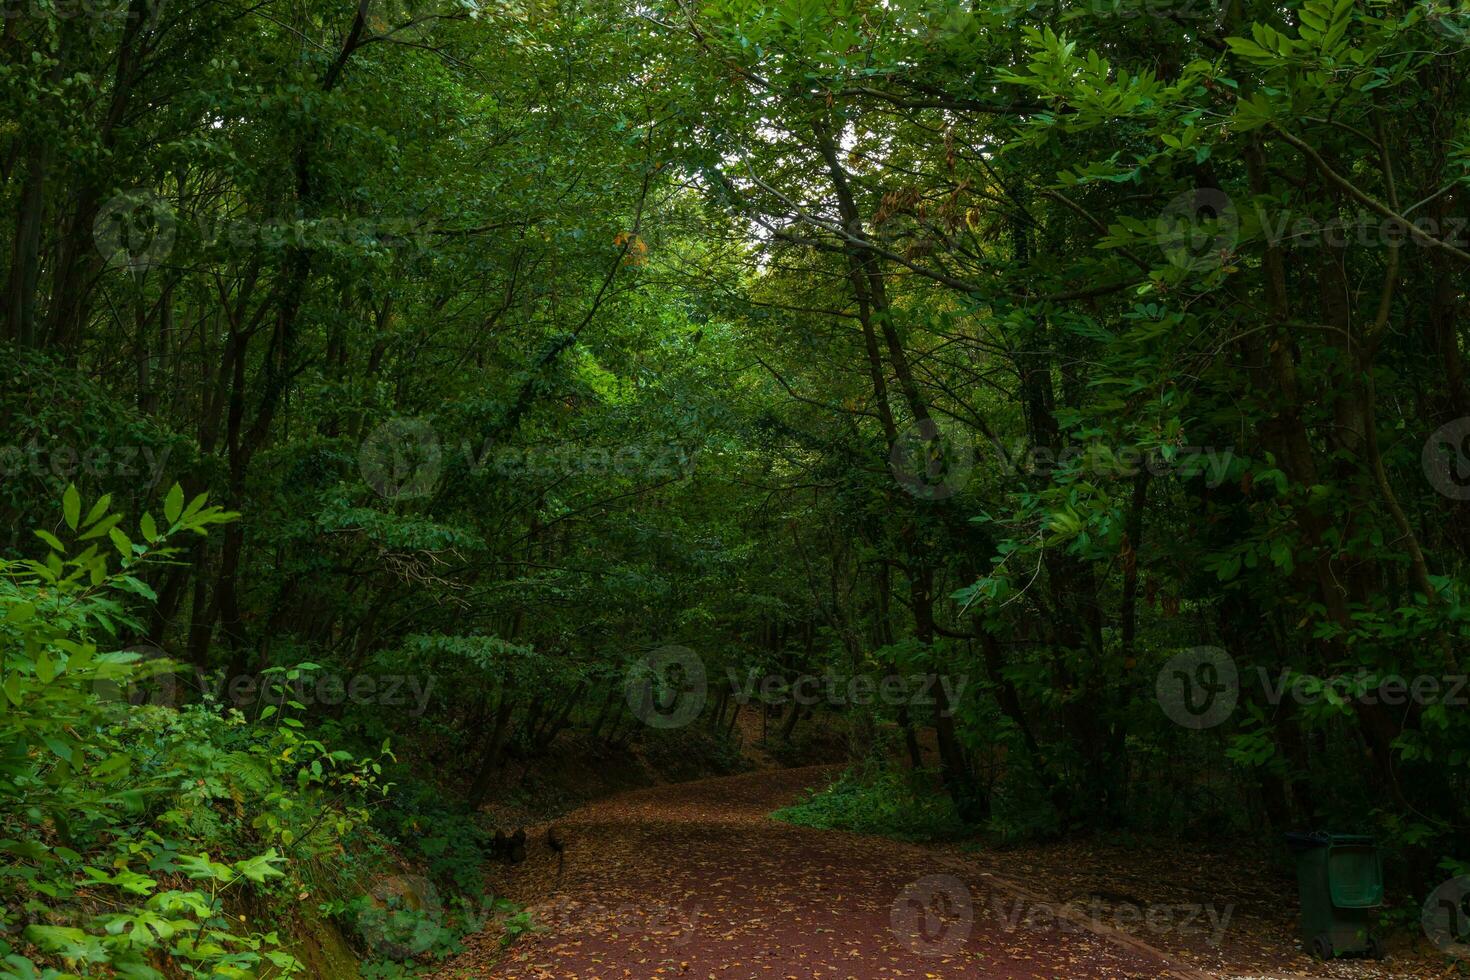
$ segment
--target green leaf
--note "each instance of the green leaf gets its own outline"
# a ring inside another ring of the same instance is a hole
[[[198,856],[181,855],[178,860],[178,867],[191,879],[213,879],[223,881],[230,881],[235,877],[229,866],[213,862],[206,853]]]
[[[171,525],[177,522],[181,515],[184,502],[183,490],[179,484],[175,483],[168,492],[164,504],[164,512],[165,518]]]
[[[63,543],[53,535],[43,530],[36,529],[33,533],[53,550],[58,553],[65,553],[65,547]]]
[[[279,856],[273,847],[264,854],[245,860],[236,862],[234,866],[239,873],[251,881],[262,883],[268,878],[285,876],[275,865],[276,861],[284,863],[284,859]]]
[[[102,536],[109,533],[111,529],[120,523],[123,515],[119,514],[111,514],[79,536],[79,540],[85,541]]]
[[[119,529],[114,527],[108,531],[108,535],[114,546],[125,559],[129,559],[133,557],[133,547],[132,543],[125,533]]]
[[[204,506],[208,496],[207,492],[199,494],[189,502],[182,515],[182,517],[186,519],[193,516]]]
[[[89,526],[101,518],[108,508],[112,498],[111,494],[104,494],[92,507],[83,521],[83,526]]]
[[[79,928],[47,925],[28,925],[23,932],[25,938],[45,951],[68,959],[102,963],[108,961],[107,953],[100,939],[89,935]]]
[[[35,616],[36,608],[33,602],[22,602],[11,606],[5,617],[7,622],[19,624],[29,621]]]
[[[51,749],[54,754],[68,763],[72,763],[74,759],[72,747],[66,742],[58,738],[48,736],[43,738],[44,743]]]
[[[74,484],[70,484],[64,494],[62,502],[64,518],[67,524],[73,531],[77,530],[80,517],[81,502],[79,493]]]

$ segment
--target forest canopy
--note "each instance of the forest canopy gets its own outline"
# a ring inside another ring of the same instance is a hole
[[[396,849],[457,895],[478,896],[477,863],[506,845],[476,813],[571,736],[622,749],[680,728],[666,759],[729,756],[741,709],[754,705],[788,747],[821,717],[838,717],[853,771],[933,771],[935,795],[909,811],[1006,843],[1105,832],[1220,836],[1275,847],[1283,831],[1328,825],[1377,837],[1412,922],[1435,887],[1469,874],[1470,404],[1463,329],[1470,281],[1470,11],[1461,0],[1079,0],[1040,5],[858,0],[506,0],[198,0],[6,0],[0,47],[0,644],[2,976],[179,976],[274,976],[304,969],[269,921],[304,894],[336,918],[360,917],[363,867]],[[632,695],[699,692],[671,720]],[[901,691],[854,678],[919,678]]]

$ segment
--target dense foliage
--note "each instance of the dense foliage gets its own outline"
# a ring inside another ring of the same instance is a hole
[[[0,628],[4,649],[3,882],[13,976],[100,962],[149,977],[162,950],[194,972],[275,975],[298,967],[277,936],[236,924],[316,889],[327,840],[411,851],[418,827],[462,821],[410,857],[446,881],[494,848],[465,814],[569,732],[618,748],[656,731],[632,690],[651,665],[661,698],[705,684],[694,710],[711,752],[754,703],[788,744],[814,713],[843,718],[860,771],[793,818],[915,835],[967,827],[1007,838],[1107,828],[1244,834],[1268,847],[1284,829],[1326,824],[1378,833],[1410,895],[1422,895],[1470,861],[1470,689],[1464,685],[1470,579],[1469,401],[1461,330],[1470,282],[1470,14],[1437,2],[1118,0],[1037,5],[841,0],[508,3],[62,4],[8,0],[0,49],[0,229],[7,265],[0,314]],[[907,695],[798,697],[804,679],[944,678]],[[360,919],[364,891],[336,881],[326,913]],[[886,768],[934,769],[941,800]]]

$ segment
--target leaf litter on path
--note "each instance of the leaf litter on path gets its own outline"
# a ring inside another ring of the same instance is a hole
[[[792,826],[768,819],[768,814],[820,780],[825,769],[792,769],[663,786],[614,796],[574,811],[556,824],[566,846],[564,875],[557,881],[555,856],[540,833],[533,833],[527,862],[507,870],[499,891],[526,906],[545,930],[522,936],[508,951],[493,930],[468,939],[466,952],[445,965],[436,977],[511,980],[594,980],[598,978],[716,978],[720,980],[901,980],[905,978],[995,978],[999,980],[1099,980],[1201,976],[1200,972],[1179,968],[1141,943],[1130,943],[1080,927],[1045,903],[1009,890],[1001,882],[967,870],[944,851],[880,838]]]

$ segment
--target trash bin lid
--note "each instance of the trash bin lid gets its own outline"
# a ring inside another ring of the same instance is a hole
[[[1311,831],[1309,832],[1289,832],[1284,835],[1288,846],[1295,850],[1306,850],[1321,847],[1350,847],[1371,849],[1375,847],[1374,837],[1364,835],[1342,834],[1323,831]]]
[[[1289,832],[1284,835],[1289,847],[1295,851],[1307,850],[1319,847],[1330,846],[1330,835],[1319,832]]]

